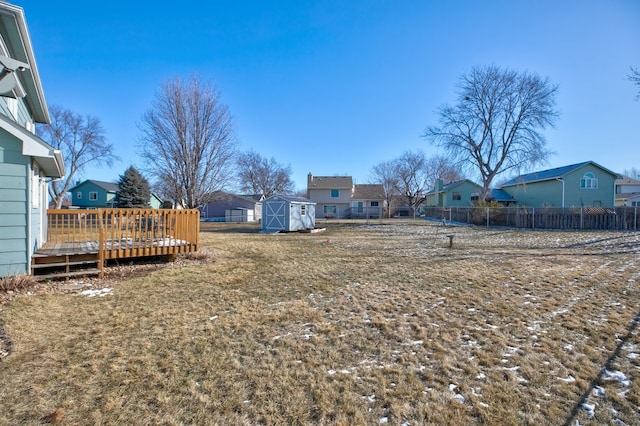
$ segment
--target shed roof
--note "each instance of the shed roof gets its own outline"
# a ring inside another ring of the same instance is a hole
[[[278,199],[292,203],[309,204],[313,204],[315,205],[316,203],[306,198],[292,195],[280,195],[276,194],[264,200],[263,202],[267,202],[271,200],[275,200]]]
[[[383,200],[385,197],[384,189],[383,185],[379,184],[355,184],[354,187],[353,193],[351,198],[359,200]]]
[[[518,176],[509,180],[501,185],[501,187],[511,186],[556,179],[563,177],[572,172],[588,164],[591,164],[609,173],[614,176],[618,176],[617,174],[607,169],[592,161],[588,161],[580,163],[565,166],[551,169],[539,171]]]

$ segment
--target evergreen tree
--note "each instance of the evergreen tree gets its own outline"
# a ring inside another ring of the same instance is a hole
[[[135,167],[130,166],[120,178],[119,183],[118,181],[119,189],[115,198],[115,206],[119,208],[150,208],[149,204],[151,193],[149,182],[138,171]]]

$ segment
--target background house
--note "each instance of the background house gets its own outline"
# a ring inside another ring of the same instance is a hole
[[[530,207],[542,207],[546,206],[559,207],[614,207],[614,190],[617,174],[592,161],[521,175],[502,184],[500,188],[517,200],[518,205],[522,205]]]
[[[386,206],[384,188],[382,184],[355,184],[353,187],[353,191],[351,197],[351,207],[347,214],[352,218],[383,218]]]
[[[265,196],[259,195],[238,195],[220,191],[213,194],[213,200],[201,208],[201,220],[210,221],[226,221],[227,216],[232,217],[236,222],[238,217],[246,218],[246,221],[260,221],[262,218],[262,202]]]
[[[45,242],[47,234],[47,214],[48,197],[46,178],[62,178],[65,172],[64,161],[60,151],[56,150],[34,134],[36,123],[48,123],[50,119],[23,10],[6,2],[0,2],[0,63],[4,69],[0,80],[0,277],[29,273],[32,255]]]
[[[615,181],[615,206],[623,206],[640,207],[640,181],[627,176],[623,176]]]
[[[351,202],[353,187],[353,181],[351,176],[314,176],[309,172],[307,184],[307,198],[316,204],[316,217],[325,218],[343,218],[347,217]]]
[[[445,184],[439,178],[436,182],[436,187],[425,195],[425,202],[422,204],[426,207],[469,207],[479,200],[479,195],[482,189],[481,186],[467,179],[452,182]]]
[[[263,201],[263,213],[262,228],[263,232],[275,232],[284,231],[288,232],[312,229],[315,227],[315,203],[305,198],[282,195],[273,195]]]
[[[69,189],[71,196],[71,208],[91,209],[96,208],[115,208],[115,198],[119,188],[118,184],[114,183],[95,180],[87,180],[79,182],[73,187]],[[163,200],[155,194],[151,193],[149,204],[150,208],[158,209],[163,207]]]
[[[115,204],[115,197],[119,187],[115,183],[93,180],[87,180],[79,182],[73,187],[69,189],[71,196],[71,206],[78,208],[113,208]]]

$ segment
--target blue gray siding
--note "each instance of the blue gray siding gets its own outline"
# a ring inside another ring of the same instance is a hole
[[[29,173],[29,157],[22,156],[22,143],[18,140],[4,131],[0,129],[0,276],[14,275],[28,272],[28,251],[27,247],[28,235],[28,221],[29,183],[27,177]]]

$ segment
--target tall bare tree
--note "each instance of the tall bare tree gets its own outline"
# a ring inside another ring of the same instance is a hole
[[[155,188],[159,189],[163,196],[186,208],[196,208],[210,201],[215,191],[222,190],[231,182],[237,143],[234,122],[227,106],[220,100],[220,92],[214,84],[202,82],[198,75],[186,80],[179,77],[165,81],[157,91],[151,107],[142,117],[140,127],[142,134],[140,146],[141,156],[147,160],[148,173],[156,179]]]
[[[640,70],[632,67],[630,67],[631,71],[629,75],[628,74],[628,79],[632,82],[637,86],[638,92],[635,98],[636,100],[640,100]]]
[[[370,182],[373,183],[381,184],[383,187],[387,209],[388,218],[391,214],[391,208],[392,202],[395,196],[398,195],[398,187],[399,187],[395,161],[384,161],[372,167],[371,172]]]
[[[274,194],[291,194],[294,190],[294,183],[291,178],[292,171],[290,166],[284,166],[280,164],[272,157],[268,159],[264,157],[252,150],[239,154],[237,161],[237,175],[239,182],[240,191],[249,191],[253,194],[260,194],[268,197]]]
[[[456,102],[453,106],[446,104],[439,109],[439,126],[429,126],[423,135],[426,140],[445,149],[449,157],[478,175],[482,183],[481,199],[486,196],[495,177],[501,173],[529,168],[545,162],[551,153],[546,147],[546,141],[541,131],[554,124],[559,114],[555,107],[556,103],[557,86],[551,84],[549,80],[533,74],[523,73],[494,66],[474,67],[470,73],[462,76]]]
[[[413,211],[414,219],[419,206],[424,202],[426,193],[430,188],[428,169],[428,161],[423,152],[419,151],[413,152],[407,151],[394,161],[394,169],[396,177],[397,192],[405,199]]]
[[[54,203],[56,208],[60,208],[67,193],[77,177],[81,175],[88,165],[97,166],[104,165],[111,166],[118,158],[114,153],[112,144],[107,143],[104,130],[99,118],[89,115],[83,116],[57,105],[52,105],[48,107],[50,113],[51,123],[38,125],[37,134],[53,147],[62,151],[65,162],[67,174],[63,180],[53,181],[49,186],[49,194]]]

